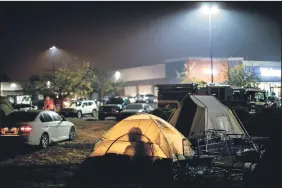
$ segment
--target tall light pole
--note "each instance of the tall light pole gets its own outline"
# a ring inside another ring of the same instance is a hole
[[[52,59],[52,79],[53,89],[56,89],[54,87],[55,73],[55,69],[54,60]],[[53,46],[49,48],[51,52],[52,57],[53,58],[55,50],[57,49],[55,48],[57,47]]]
[[[213,65],[213,61],[212,44],[212,15],[217,13],[218,11],[218,9],[216,5],[211,6],[205,5],[201,8],[202,13],[204,14],[208,14],[209,18],[209,32],[210,48],[210,54],[211,70],[211,83],[213,83],[214,82],[213,77],[214,72]]]

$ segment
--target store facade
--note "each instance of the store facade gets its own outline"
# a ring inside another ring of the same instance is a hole
[[[162,84],[176,84],[181,83],[184,81],[189,82],[202,81],[206,83],[211,83],[211,67],[210,58],[195,57],[186,58],[169,60],[162,64],[118,70],[121,76],[120,80],[122,87],[120,94],[126,96],[135,96],[138,94],[153,94],[157,95],[157,88],[153,85]],[[277,97],[281,96],[281,62],[257,61],[246,61],[241,57],[234,57],[230,58],[213,58],[213,80],[215,84],[224,84],[228,79],[228,72],[235,66],[242,65],[246,69],[251,67],[260,78],[259,88],[266,90],[269,96],[273,92]]]
[[[243,64],[245,68],[251,67],[252,69],[253,67],[254,72],[259,75],[260,79],[260,83],[259,86],[260,88],[265,90],[269,96],[270,95],[274,94],[278,97],[281,97],[281,62],[260,61],[243,61]]]
[[[124,96],[129,96],[133,97],[137,95],[138,94],[152,94],[156,95],[157,90],[156,89],[155,85],[158,84],[164,84],[166,76],[165,71],[166,68],[164,64],[159,64],[155,65],[131,68],[118,70],[115,72],[119,72],[120,76],[118,83],[119,81],[121,86],[119,89],[118,94]]]

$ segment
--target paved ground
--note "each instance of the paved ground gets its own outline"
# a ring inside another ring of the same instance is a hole
[[[68,141],[55,144],[44,150],[38,150],[37,148],[27,147],[21,147],[10,149],[9,143],[1,143],[0,160],[0,181],[5,183],[5,187],[26,187],[31,188],[60,187],[64,187],[67,180],[72,177],[75,171],[86,157],[93,147],[96,141],[100,138],[102,134],[115,124],[116,120],[111,120],[99,121],[91,119],[80,120],[75,118],[69,118],[68,120],[74,122],[77,127],[77,137],[76,141]]]

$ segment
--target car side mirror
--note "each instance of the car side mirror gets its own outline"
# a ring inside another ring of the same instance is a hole
[[[61,117],[62,121],[66,121],[66,119],[62,114]]]

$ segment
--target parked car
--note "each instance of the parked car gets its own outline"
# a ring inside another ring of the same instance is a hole
[[[147,94],[145,95],[137,95],[135,98],[135,102],[138,103],[142,103],[146,102],[147,103],[155,103],[157,98],[152,94]]]
[[[23,111],[34,110],[38,110],[38,107],[34,105],[28,104],[15,104],[14,106],[13,104],[14,111]]]
[[[126,96],[125,98],[119,97],[115,97],[117,98],[112,98],[108,100],[106,104],[104,106],[100,106],[99,109],[99,120],[103,120],[107,117],[117,117],[118,113],[124,109],[125,107],[126,106],[130,104],[130,102],[128,98]]]
[[[77,117],[81,119],[86,115],[90,115],[95,118],[97,118],[98,112],[98,108],[95,102],[96,101],[90,100],[82,100],[84,101],[80,101],[72,102],[69,108],[62,109],[60,113],[66,117],[71,116]]]
[[[143,100],[147,103],[154,103],[156,99],[156,98],[157,97],[152,94],[146,94],[145,96],[144,94]]]
[[[134,97],[135,99],[135,103],[140,103],[145,102],[144,99],[144,95],[139,94]]]
[[[7,97],[0,96],[0,127],[2,127],[5,120],[6,116],[13,112],[14,110]]]
[[[117,120],[121,120],[132,115],[143,112],[147,113],[151,113],[153,110],[153,108],[149,105],[145,103],[133,103],[135,104],[131,104],[127,106],[126,107],[123,111],[120,111],[118,117],[117,115]]]
[[[47,148],[51,142],[57,142],[65,140],[75,140],[75,133],[76,129],[74,124],[68,121],[64,117],[60,117],[56,112],[50,111],[19,111],[17,112],[13,112],[8,115],[5,121],[4,125],[1,129],[0,135],[2,139],[9,137],[13,139],[29,145],[37,145],[43,148]]]
[[[128,96],[127,98],[129,99],[130,103],[135,103],[135,97]]]
[[[271,108],[281,108],[281,99],[277,98],[279,97],[273,96],[268,96],[267,101],[268,107]]]

